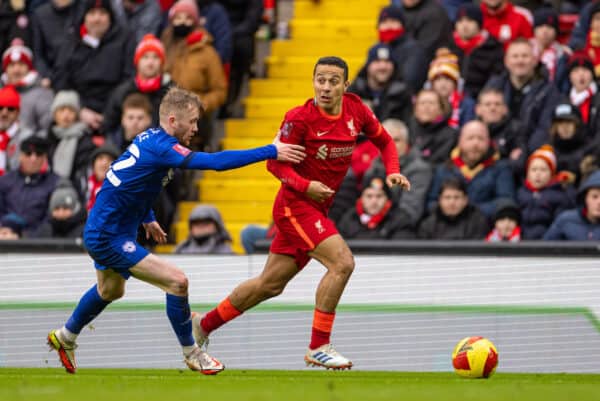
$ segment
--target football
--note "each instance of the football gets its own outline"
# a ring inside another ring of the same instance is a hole
[[[468,337],[461,340],[456,346],[452,355],[452,363],[455,371],[459,376],[469,378],[489,378],[494,372],[498,363],[498,353],[493,343],[489,340],[480,336]]]

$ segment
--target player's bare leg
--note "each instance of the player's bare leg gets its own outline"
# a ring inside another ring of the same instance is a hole
[[[217,360],[200,349],[195,342],[192,333],[192,319],[188,299],[188,280],[183,271],[172,264],[150,253],[135,266],[129,270],[134,277],[158,287],[166,292],[166,303],[167,315],[182,347],[185,362],[190,369],[209,375],[216,374],[224,370],[224,366]]]
[[[48,334],[47,339],[48,345],[58,353],[60,361],[68,373],[75,373],[77,367],[75,357],[75,349],[77,348],[76,339],[82,328],[92,320],[111,302],[120,298],[124,295],[126,280],[120,275],[112,270],[96,270],[97,278],[97,285],[89,289],[84,295],[67,323],[60,329],[53,330]]]
[[[288,283],[299,271],[294,258],[286,255],[270,253],[265,266],[261,274],[242,283],[235,288],[232,293],[215,308],[202,317],[198,314],[193,314],[193,320],[194,336],[198,344],[206,344],[210,333],[227,322],[237,317],[245,311],[266,300],[280,294]]]
[[[305,360],[308,365],[319,366],[335,369],[348,369],[352,368],[352,362],[337,352],[333,347],[330,341],[330,336],[335,316],[335,311],[347,283],[354,269],[354,260],[351,252],[347,245],[340,235],[336,234],[326,239],[317,246],[310,254],[327,268],[327,272],[320,282],[316,294],[316,305],[313,322],[311,342]]]

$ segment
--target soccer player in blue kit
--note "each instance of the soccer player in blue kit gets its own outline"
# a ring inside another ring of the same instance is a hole
[[[106,306],[124,295],[126,280],[131,276],[156,286],[166,292],[166,313],[182,348],[185,362],[190,369],[205,374],[216,374],[225,369],[223,365],[198,347],[192,335],[191,315],[188,300],[188,281],[183,271],[172,264],[152,254],[136,242],[138,227],[143,224],[147,236],[162,244],[166,242],[166,234],[155,220],[151,205],[169,179],[172,168],[226,170],[269,159],[298,163],[305,157],[302,146],[280,143],[278,136],[273,144],[249,150],[227,151],[210,154],[192,151],[186,147],[197,131],[197,123],[203,112],[200,99],[189,91],[174,87],[170,89],[161,102],[159,110],[160,128],[149,129],[138,135],[130,146],[111,166],[86,223],[84,234],[85,247],[95,263],[97,283],[84,294],[68,320],[62,328],[50,331],[47,340],[50,347],[58,352],[62,364],[68,373],[76,373],[75,353],[77,337],[83,328],[102,312]]]

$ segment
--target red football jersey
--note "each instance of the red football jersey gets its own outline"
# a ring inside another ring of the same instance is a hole
[[[313,99],[309,100],[303,105],[290,110],[286,115],[280,129],[282,142],[303,145],[306,149],[306,158],[299,164],[282,163],[270,160],[268,164],[269,170],[283,182],[282,190],[304,195],[310,180],[319,181],[335,191],[339,188],[349,168],[359,133],[363,133],[372,140],[382,151],[388,174],[399,172],[398,158],[394,144],[389,135],[371,111],[357,95],[346,93],[343,97],[341,113],[336,116],[327,115],[315,103]],[[333,200],[333,196],[328,201],[318,205],[327,208]],[[289,166],[293,171],[287,170],[283,166]]]
[[[533,18],[531,14],[527,9],[514,5],[510,2],[505,4],[504,8],[497,12],[490,11],[484,3],[480,4],[483,15],[483,28],[502,43],[504,44],[504,50],[506,50],[509,44],[516,39],[521,37],[529,39],[533,36]]]

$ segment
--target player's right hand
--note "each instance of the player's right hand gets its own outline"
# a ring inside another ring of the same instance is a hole
[[[318,181],[310,181],[308,188],[306,192],[307,196],[312,199],[318,202],[322,202],[333,196],[335,192],[330,188],[324,184]]]
[[[307,156],[304,152],[305,148],[301,145],[291,144],[284,143],[279,140],[280,136],[279,133],[273,142],[277,149],[277,160],[279,161],[295,163],[299,163]]]

